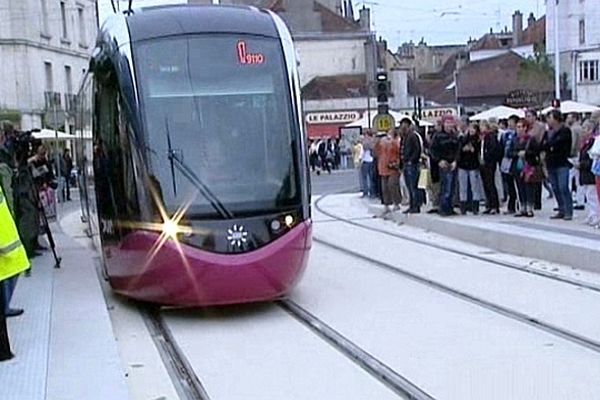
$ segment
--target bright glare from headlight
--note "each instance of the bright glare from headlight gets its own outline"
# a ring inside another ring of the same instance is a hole
[[[178,225],[174,220],[168,219],[163,223],[162,229],[163,233],[168,237],[173,239],[177,239],[177,235],[180,231]]]

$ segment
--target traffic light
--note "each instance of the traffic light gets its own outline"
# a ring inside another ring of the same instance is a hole
[[[376,90],[377,99],[378,103],[378,114],[389,114],[389,106],[388,104],[390,92],[391,87],[388,78],[387,72],[382,71],[377,73]]]
[[[560,109],[561,107],[561,103],[559,99],[553,99],[551,104],[552,108],[556,109]]]
[[[379,104],[387,104],[389,99],[390,89],[390,83],[388,79],[388,76],[386,72],[379,72],[377,75],[376,89],[377,95],[377,99]]]

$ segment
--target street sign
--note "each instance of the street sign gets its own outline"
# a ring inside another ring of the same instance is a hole
[[[374,129],[379,132],[387,132],[395,127],[395,120],[393,116],[388,114],[379,114],[374,117],[373,123]]]

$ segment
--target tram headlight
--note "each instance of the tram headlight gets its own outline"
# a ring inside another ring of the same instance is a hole
[[[285,223],[288,228],[291,228],[294,223],[294,217],[291,215],[287,215],[284,220]]]

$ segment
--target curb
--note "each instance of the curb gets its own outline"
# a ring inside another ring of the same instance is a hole
[[[583,239],[581,244],[564,242],[559,240],[559,236],[565,237],[565,234],[551,234],[555,237],[540,237],[540,230],[521,228],[517,229],[508,225],[501,231],[493,229],[499,225],[493,224],[476,226],[456,218],[429,217],[424,215],[413,215],[407,216],[395,213],[390,219],[397,223],[401,223],[480,246],[489,248],[497,251],[514,255],[543,260],[597,273],[600,273],[600,239],[596,244],[590,239]],[[381,207],[374,205],[368,205],[368,212],[375,215],[382,212]],[[576,237],[570,236],[571,241]]]

